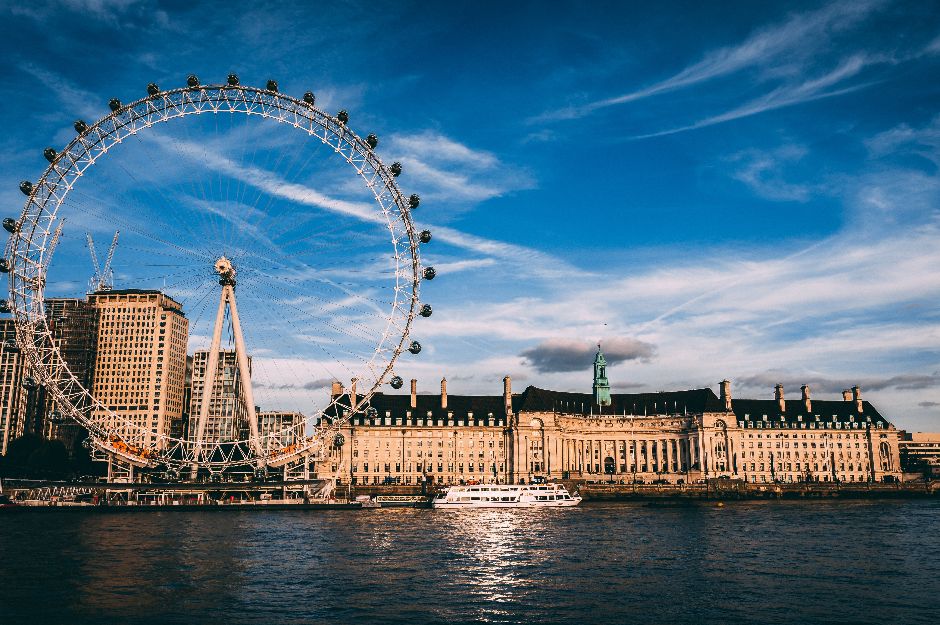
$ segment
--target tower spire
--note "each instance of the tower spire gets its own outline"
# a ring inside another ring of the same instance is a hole
[[[610,386],[606,374],[606,360],[602,352],[600,342],[598,344],[598,350],[595,356],[594,365],[594,378],[593,387],[594,403],[599,406],[608,406],[612,403],[610,391]]]

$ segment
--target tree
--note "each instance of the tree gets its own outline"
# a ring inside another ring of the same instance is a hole
[[[60,440],[44,440],[36,450],[31,453],[27,461],[27,466],[34,477],[54,479],[63,479],[69,477],[71,468],[66,447]]]
[[[5,465],[5,477],[26,477],[28,473],[28,464],[29,458],[42,444],[42,438],[34,434],[26,434],[11,441],[7,449]]]
[[[26,434],[10,442],[4,462],[0,466],[0,475],[7,477],[16,477],[36,479],[64,479],[70,477],[73,473],[73,467],[70,461],[68,452],[64,444],[58,440],[45,440],[34,434]]]

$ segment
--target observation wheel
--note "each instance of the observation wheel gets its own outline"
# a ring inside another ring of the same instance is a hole
[[[260,471],[315,456],[335,441],[340,427],[385,385],[402,388],[394,367],[404,351],[416,356],[423,348],[411,335],[416,316],[430,317],[432,308],[418,298],[421,282],[435,278],[434,267],[421,265],[419,246],[432,240],[430,231],[417,229],[411,215],[421,199],[398,188],[401,163],[385,165],[376,152],[378,137],[355,134],[344,109],[332,116],[318,107],[313,92],[296,98],[280,93],[274,80],[262,88],[243,86],[233,73],[225,84],[205,85],[190,75],[186,87],[168,90],[149,84],[146,97],[127,104],[112,98],[109,114],[94,123],[74,122],[75,136],[62,150],[44,149],[48,165],[36,182],[23,181],[19,188],[28,198],[21,216],[2,221],[10,236],[0,270],[9,274],[9,300],[0,301],[0,311],[14,314],[18,347],[31,369],[29,381],[45,392],[45,418],[79,424],[90,432],[86,444],[131,465],[165,470],[172,479],[186,470],[218,472],[241,465]],[[103,271],[98,267],[92,239],[120,231]],[[94,344],[77,346],[81,320],[97,327]],[[91,288],[86,289],[89,251],[95,264]]]

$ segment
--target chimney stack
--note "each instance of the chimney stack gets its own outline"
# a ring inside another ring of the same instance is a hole
[[[852,400],[852,393],[849,389],[845,389],[843,391],[842,390],[843,400],[847,402]]]
[[[353,412],[356,410],[358,402],[357,392],[357,388],[358,378],[352,378],[351,382],[350,395],[350,405]]]
[[[852,397],[856,404],[857,412],[862,413],[863,411],[863,404],[861,396],[861,391],[859,385],[852,386]]]
[[[810,390],[809,386],[804,384],[801,388],[802,392],[802,399],[804,403],[805,409],[808,414],[812,414],[812,407],[810,395]]]
[[[338,381],[334,380],[332,383],[331,392],[331,398],[335,398],[343,393],[342,384]]]
[[[441,408],[446,410],[447,406],[447,383],[446,378],[442,378],[441,383]]]
[[[417,407],[417,379],[411,379],[411,388],[410,405],[413,409]]]
[[[780,412],[784,414],[786,410],[784,394],[784,389],[783,385],[778,383],[775,387],[775,398],[778,402]]]
[[[512,400],[511,379],[508,375],[503,378],[504,386],[504,408],[507,416],[512,414]]]
[[[720,384],[720,399],[723,401],[726,411],[731,411],[732,407],[731,386],[731,382],[725,378]]]

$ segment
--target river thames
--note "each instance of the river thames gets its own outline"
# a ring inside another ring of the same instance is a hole
[[[42,511],[0,514],[0,622],[9,623],[732,623],[935,623],[940,622],[940,501],[893,501],[889,502],[737,502],[658,507],[621,503],[587,503],[578,508],[447,512],[430,510],[164,512],[117,513]]]

